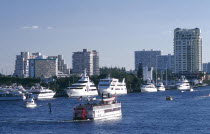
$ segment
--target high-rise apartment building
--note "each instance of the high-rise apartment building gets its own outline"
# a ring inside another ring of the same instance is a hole
[[[49,56],[46,58],[51,59],[57,59],[58,60],[57,64],[58,62],[58,71],[63,73],[64,74],[68,74],[66,75],[70,74],[70,69],[69,69],[67,64],[66,64],[64,59],[63,56],[64,55],[59,55],[57,56]]]
[[[15,67],[14,76],[19,77],[25,78],[29,76],[29,64],[28,59],[30,59],[29,52],[21,52],[21,53],[20,55],[16,55]]]
[[[92,51],[88,51],[87,49],[83,49],[83,51],[81,52],[74,52],[72,56],[72,72],[75,74],[82,74],[86,68],[86,70],[88,75],[98,75],[100,74],[99,65],[99,56],[98,52],[94,50]]]
[[[203,72],[205,72],[209,74],[210,74],[210,62],[206,63],[203,63]]]
[[[21,52],[21,55],[17,55],[16,58],[15,68],[14,75],[18,77],[29,77],[29,74],[31,78],[32,77],[40,77],[40,73],[39,75],[38,72],[37,72],[33,74],[33,71],[34,70],[37,70],[40,72],[43,72],[42,76],[47,77],[51,76],[52,75],[50,74],[55,75],[58,77],[64,77],[69,76],[70,72],[70,68],[69,70],[67,63],[66,65],[62,55],[54,56],[45,56],[38,52],[30,54],[29,52]],[[51,71],[55,68],[54,66],[54,60],[58,60],[56,62],[57,65],[56,69],[57,69],[56,73],[51,73],[54,71]],[[40,67],[40,69],[45,70],[46,68],[46,72],[38,70],[38,69],[38,67]],[[37,65],[38,64],[43,65],[44,66],[39,66]],[[36,63],[38,63],[36,64],[37,66],[34,65],[32,65]],[[47,72],[47,68],[49,69]],[[53,63],[51,63],[52,61]],[[32,70],[30,69],[34,69]],[[30,71],[30,74],[29,73]]]
[[[140,64],[142,64],[142,67],[147,67],[145,66],[149,67],[153,67],[156,68],[156,61],[157,63],[156,58],[157,56],[161,55],[161,51],[159,50],[143,50],[141,51],[135,51],[135,70],[138,70]]]
[[[50,59],[46,58],[48,59],[37,58],[35,59],[30,59],[29,62],[29,76],[32,78],[51,78],[49,77],[57,76],[58,72],[57,66],[58,68],[57,60],[56,58]]]
[[[161,71],[165,71],[166,69],[171,71],[174,72],[174,55],[169,54],[167,55],[161,55],[157,56],[157,69]]]
[[[175,66],[175,73],[197,73],[200,71],[202,71],[202,41],[201,32],[199,28],[191,29],[184,29],[176,28],[174,31],[174,48]]]

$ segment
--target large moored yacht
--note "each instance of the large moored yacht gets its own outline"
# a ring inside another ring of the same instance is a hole
[[[44,99],[53,98],[55,94],[55,92],[47,88],[43,87],[38,84],[35,86],[31,87],[30,91],[29,89],[28,92],[30,97],[37,99]]]
[[[156,87],[157,87],[157,90],[160,91],[165,91],[165,87],[162,82],[159,82]]]
[[[0,100],[5,100],[3,101],[12,100],[24,100],[25,98],[25,96],[23,92],[18,90],[18,89],[7,87],[5,88],[1,88],[0,91]]]
[[[176,84],[177,90],[190,90],[191,89],[189,81],[186,79],[185,78],[183,75],[181,78],[181,80],[179,80]]]
[[[85,71],[81,79],[80,78],[78,82],[73,84],[69,87],[68,86],[66,90],[69,97],[82,96],[97,96],[98,94],[97,88],[96,87],[93,82],[90,81],[89,76],[87,76],[86,71]]]
[[[103,94],[102,93],[106,94],[110,93],[108,94],[127,94],[127,90],[125,80],[124,78],[122,82],[119,82],[119,79],[112,78],[108,78],[106,79],[100,79],[99,85],[98,86],[99,94]]]
[[[152,83],[148,80],[147,82],[140,87],[141,88],[141,92],[157,92],[157,89],[153,83]]]

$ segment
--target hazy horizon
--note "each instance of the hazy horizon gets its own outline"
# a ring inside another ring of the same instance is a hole
[[[134,51],[146,49],[162,50],[162,54],[173,54],[173,30],[176,28],[182,28],[191,29],[196,27],[201,29],[201,35],[203,39],[203,63],[210,61],[208,58],[208,50],[210,50],[210,46],[206,45],[210,43],[210,19],[207,15],[210,11],[210,1],[206,0],[198,1],[200,0],[178,0],[174,1],[162,0],[133,0],[129,1],[125,0],[103,0],[99,1],[95,0],[84,1],[78,0],[64,0],[60,1],[52,0],[41,1],[43,0],[30,1],[26,0],[14,1],[0,1],[0,15],[1,19],[0,24],[1,31],[0,32],[0,47],[1,51],[0,58],[0,73],[9,74],[13,73],[16,55],[19,55],[21,51],[38,52],[48,56],[57,55],[62,54],[66,62],[71,67],[72,52],[81,51],[84,49],[99,51],[100,67],[106,66],[109,67],[125,67],[127,70],[134,69]]]

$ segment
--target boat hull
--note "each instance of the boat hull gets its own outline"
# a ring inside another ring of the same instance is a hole
[[[141,88],[141,92],[157,92],[157,88]]]
[[[32,108],[37,106],[37,104],[33,103],[35,104],[26,104],[27,109],[28,108]]]
[[[122,117],[122,115],[121,111],[117,111],[119,112],[113,112],[115,113],[105,115],[103,116],[92,118],[92,120],[96,120],[109,119],[113,119],[117,117]]]
[[[161,87],[156,89],[159,91],[165,91],[165,88],[163,87]]]
[[[36,94],[32,94],[31,97],[35,99],[49,99],[54,97],[55,93],[54,92],[52,93],[48,93],[42,94],[44,93]]]
[[[121,117],[122,115],[121,107],[121,103],[116,103],[114,104],[99,105],[97,106],[86,105],[85,107],[81,108],[75,108],[74,115],[74,120],[88,120],[88,119],[92,120],[109,119],[113,119],[117,117]]]
[[[97,90],[91,91],[86,91],[83,89],[67,89],[66,91],[69,97],[73,97],[86,96],[97,96],[98,95],[98,91]]]
[[[127,89],[119,90],[112,90],[109,88],[107,89],[98,89],[100,95],[101,94],[103,93],[104,94],[113,94],[111,95],[116,94],[127,94]]]
[[[181,90],[186,91],[190,90],[190,86],[180,86],[182,87],[178,86],[177,89],[177,90]]]

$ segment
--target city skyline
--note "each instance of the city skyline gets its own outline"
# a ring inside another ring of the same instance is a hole
[[[196,0],[174,1],[159,0],[155,1],[149,0],[135,1],[137,0],[129,1],[120,0],[114,1],[71,1],[65,0],[61,2],[57,2],[52,0],[42,1],[41,0],[33,1],[21,0],[23,1],[12,1],[14,2],[4,1],[0,1],[0,15],[1,19],[0,26],[1,30],[0,47],[1,51],[0,60],[0,73],[9,74],[14,73],[15,56],[21,52],[40,52],[49,55],[56,55],[60,54],[64,56],[68,65],[72,68],[72,53],[83,49],[94,50],[98,51],[100,55],[100,67],[106,66],[111,67],[125,67],[127,70],[134,69],[134,51],[155,49],[153,50],[162,50],[162,55],[173,54],[173,30],[177,28],[184,28],[188,29],[197,28],[201,29],[201,32],[203,40],[203,63],[209,62],[208,55],[210,39],[210,28],[209,24],[210,20],[206,15],[210,10],[208,6],[210,2],[206,0],[200,1]]]

